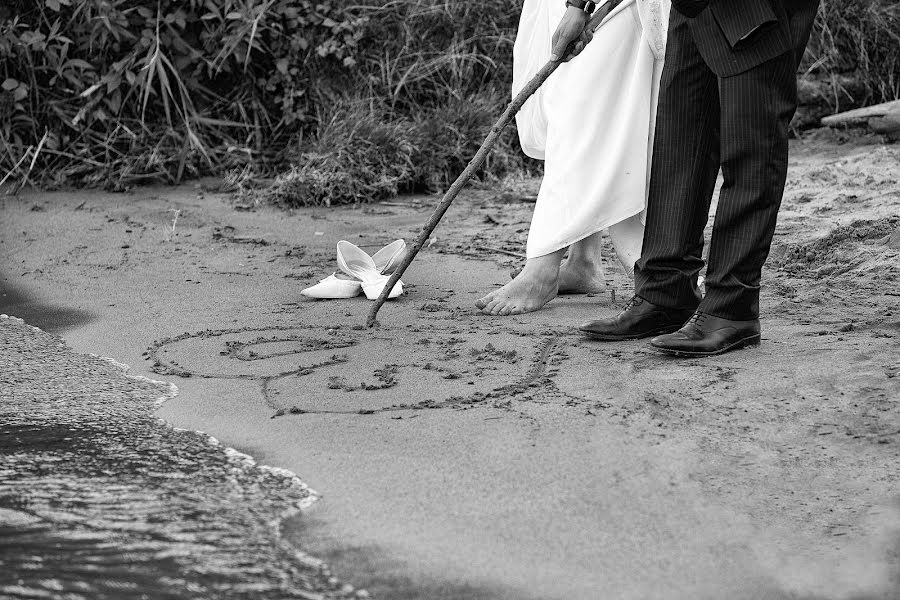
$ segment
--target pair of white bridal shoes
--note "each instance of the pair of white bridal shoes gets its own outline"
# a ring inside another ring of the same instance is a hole
[[[337,260],[339,268],[348,278],[342,277],[335,273],[312,286],[301,291],[304,296],[321,299],[333,299],[352,298],[363,292],[369,300],[376,300],[384,288],[390,276],[400,264],[406,252],[405,240],[399,239],[386,246],[371,256],[352,243],[342,240],[337,243]],[[387,298],[395,298],[403,294],[403,283],[398,281]]]

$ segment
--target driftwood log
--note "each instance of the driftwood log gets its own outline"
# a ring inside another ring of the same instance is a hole
[[[900,134],[900,99],[889,102],[853,110],[826,117],[821,120],[823,125],[831,127],[842,126],[867,125],[876,133],[893,135]]]
[[[404,259],[391,276],[369,313],[365,326],[369,328],[374,326],[378,312],[385,302],[390,292],[426,242],[458,194],[481,166],[505,127],[510,123],[524,104],[563,62],[551,60],[534,76],[509,104],[499,119],[494,125],[473,158],[447,191],[414,243],[408,250]],[[622,0],[610,0],[594,13],[586,25],[586,30],[597,31],[603,20]]]
[[[791,129],[798,130],[821,127],[821,118],[835,114],[837,101],[847,104],[847,107],[839,110],[847,110],[859,106],[852,103],[854,98],[861,98],[866,96],[866,89],[865,84],[859,76],[852,74],[842,74],[826,77],[811,75],[804,75],[797,80],[798,108],[791,122]]]

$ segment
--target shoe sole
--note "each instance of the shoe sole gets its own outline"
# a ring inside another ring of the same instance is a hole
[[[603,334],[579,329],[580,332],[591,338],[603,341],[626,341],[642,339],[650,337],[672,333],[679,330],[684,325],[673,325],[673,326],[661,328],[638,335],[621,335]]]
[[[720,355],[728,352],[749,346],[761,344],[761,335],[757,334],[752,336],[739,340],[721,349],[711,352],[697,352],[665,348],[654,346],[650,346],[655,350],[661,353],[679,357],[704,357]]]

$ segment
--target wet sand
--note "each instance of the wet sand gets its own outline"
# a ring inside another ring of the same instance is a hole
[[[791,175],[762,296],[764,345],[711,359],[679,361],[653,354],[642,342],[602,345],[580,338],[571,326],[615,311],[628,296],[630,285],[611,259],[608,273],[619,294],[556,299],[541,313],[502,319],[480,316],[472,307],[478,296],[506,280],[517,260],[499,252],[522,252],[536,181],[511,191],[475,190],[459,199],[405,279],[409,294],[383,308],[377,329],[362,330],[369,301],[309,302],[298,291],[335,270],[334,242],[347,238],[372,251],[397,237],[411,238],[428,216],[434,198],[405,198],[380,206],[282,211],[269,207],[237,211],[229,198],[194,187],[137,190],[128,196],[76,191],[1,199],[3,285],[43,303],[95,316],[59,329],[75,349],[113,356],[154,377],[175,382],[181,393],[158,413],[179,427],[206,431],[268,465],[289,468],[324,497],[285,529],[302,549],[325,559],[341,577],[381,598],[895,598],[900,588],[900,517],[896,481],[900,480],[900,350],[899,147],[821,133],[793,145]]]

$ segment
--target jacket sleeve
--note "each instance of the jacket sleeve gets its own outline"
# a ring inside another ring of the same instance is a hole
[[[764,25],[777,22],[777,16],[768,0],[741,0],[738,7],[734,0],[713,0],[710,9],[732,48],[736,47],[740,42],[750,37],[751,34]]]

